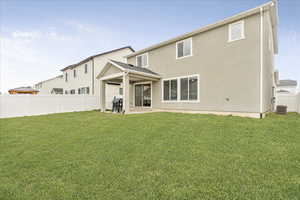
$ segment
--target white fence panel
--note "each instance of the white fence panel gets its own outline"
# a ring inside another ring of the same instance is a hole
[[[95,96],[83,95],[0,95],[0,118],[12,117],[25,116],[38,115],[54,113],[70,112],[79,111],[86,111],[91,110],[100,109],[100,98]]]
[[[300,93],[296,94],[283,94],[277,95],[277,100],[276,105],[283,105],[287,106],[287,111],[290,112],[296,112],[300,113]]]

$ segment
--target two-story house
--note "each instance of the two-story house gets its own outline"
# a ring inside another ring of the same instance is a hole
[[[34,88],[38,90],[40,95],[58,94],[63,94],[64,92],[63,87],[64,89],[64,84],[63,75],[60,75],[53,78],[44,81],[38,82],[40,83],[35,84]]]
[[[35,84],[35,88],[39,90],[41,94],[47,95],[48,94],[83,95],[91,95],[100,96],[100,84],[98,79],[96,79],[96,75],[100,73],[105,64],[111,59],[118,60],[116,61],[126,62],[125,56],[135,52],[130,46],[126,46],[121,48],[116,49],[91,56],[75,64],[70,65],[66,67],[61,70],[63,74],[59,76]],[[106,92],[106,108],[111,110],[111,104],[113,97],[122,94],[122,90],[119,83],[108,82],[106,87],[108,88]]]
[[[274,0],[265,4],[188,33],[135,52],[126,56],[127,62],[116,61],[112,58],[97,76],[100,81],[101,110],[105,110],[105,94],[107,82],[121,83],[123,88],[124,112],[129,113],[139,108],[148,108],[161,110],[186,111],[194,112],[239,115],[254,117],[263,117],[265,113],[273,110],[275,92],[274,67],[274,54],[278,53],[277,36],[277,23],[278,19],[277,2]]]

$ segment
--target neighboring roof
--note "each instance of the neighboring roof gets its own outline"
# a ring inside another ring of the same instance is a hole
[[[133,52],[135,52],[135,50],[130,46],[127,46],[123,47],[109,51],[94,55],[87,58],[75,64],[70,65],[60,70],[63,71],[64,71],[68,69],[72,69],[79,65],[80,65],[94,58],[95,57],[101,56],[104,55],[118,51],[128,48],[129,49]]]
[[[297,86],[297,81],[296,80],[292,80],[286,79],[288,80],[279,80],[279,82],[278,86]]]
[[[127,58],[141,54],[160,47],[179,41],[190,37],[203,32],[213,29],[218,27],[241,19],[255,14],[260,12],[261,8],[265,9],[270,9],[271,11],[271,22],[273,27],[274,41],[274,52],[277,53],[278,51],[277,30],[278,17],[277,4],[277,0],[273,0],[269,2],[255,8],[246,11],[225,19],[217,22],[213,24],[208,25],[196,30],[179,36],[174,38],[157,44],[141,50],[135,52],[129,55],[125,56]]]
[[[22,92],[20,91],[25,92],[23,91],[30,92],[38,92],[38,90],[33,89],[33,88],[29,86],[27,87],[20,87],[11,89],[8,91],[19,91]]]
[[[158,74],[146,68],[135,66],[131,64],[127,64],[122,62],[112,60],[110,61],[125,69],[130,69],[128,70],[136,71],[140,72],[147,73],[154,75],[158,75]]]
[[[63,78],[63,75],[60,75],[55,77],[42,81],[41,81],[34,85],[37,85],[41,83],[42,83],[53,80],[54,79],[59,78]]]
[[[290,91],[286,90],[278,90],[277,93],[290,93]]]

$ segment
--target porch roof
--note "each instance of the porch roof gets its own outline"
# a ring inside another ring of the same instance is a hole
[[[144,68],[121,62],[113,60],[110,60],[103,68],[96,78],[99,79],[103,80],[107,80],[122,76],[124,74],[122,73],[127,73],[140,76],[147,78],[154,79],[160,79],[161,77],[160,75],[146,68]],[[107,76],[105,76],[106,71],[111,67],[115,67],[119,69],[120,71],[119,73],[115,73]]]

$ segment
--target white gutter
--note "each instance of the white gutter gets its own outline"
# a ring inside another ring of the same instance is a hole
[[[264,63],[263,56],[263,27],[264,29],[263,24],[263,7],[260,7],[260,113],[262,118],[263,108],[263,61]]]

